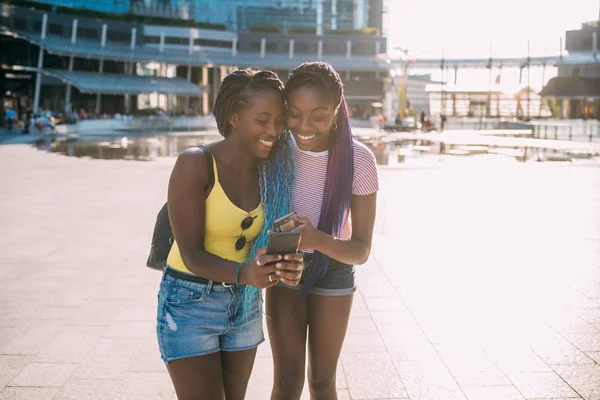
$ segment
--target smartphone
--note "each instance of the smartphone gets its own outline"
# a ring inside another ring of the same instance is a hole
[[[270,235],[268,240],[266,254],[268,255],[277,254],[281,255],[297,253],[300,241],[301,235],[299,232],[275,232]]]
[[[273,222],[273,227],[275,232],[287,232],[291,231],[297,227],[301,225],[299,221],[299,218],[295,212],[292,212],[279,218]]]

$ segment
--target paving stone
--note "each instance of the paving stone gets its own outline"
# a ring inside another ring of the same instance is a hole
[[[167,372],[132,372],[123,376],[123,383],[114,398],[116,400],[131,400],[170,399],[174,391],[170,378]]]
[[[426,347],[430,344],[426,335],[417,327],[413,325],[406,325],[402,326],[392,325],[380,325],[379,328],[380,334],[389,352],[394,353],[397,348],[402,348],[406,346]]]
[[[357,281],[358,279],[361,295],[365,298],[393,298],[398,296],[395,289],[383,272],[379,266],[370,268],[363,266],[359,266],[356,271]]]
[[[355,353],[363,353],[386,352],[386,348],[380,334],[360,334],[348,333],[345,338],[342,350],[342,354]]]
[[[600,307],[593,307],[591,308],[577,308],[573,309],[573,312],[586,321],[592,324],[596,324],[600,323]],[[596,293],[600,288],[596,287]]]
[[[600,351],[600,331],[596,333],[571,333],[566,335],[567,339],[580,350],[585,352],[596,351]]]
[[[59,389],[57,388],[24,387],[23,387],[5,387],[0,393],[0,400],[53,400]]]
[[[77,326],[64,328],[62,332],[47,342],[43,348],[34,359],[34,362],[46,362],[79,363],[93,350],[106,330],[106,327],[84,327]]]
[[[30,387],[62,387],[76,369],[77,364],[70,363],[33,363],[33,362],[26,365],[21,371],[9,384],[8,386]]]
[[[580,364],[578,365],[557,365],[553,367],[559,376],[580,395],[587,399],[600,396],[600,365],[596,364]]]
[[[370,297],[365,299],[368,308],[372,311],[395,311],[402,310],[408,312],[406,308],[399,297],[391,297],[387,298],[381,297]]]
[[[347,334],[378,334],[377,328],[372,318],[352,318],[349,322],[348,328],[347,330]]]
[[[122,312],[123,306],[122,301],[118,300],[101,298],[96,300],[75,310],[71,316],[70,321],[72,325],[93,326],[110,326]]]
[[[134,362],[143,342],[138,339],[124,338],[102,338],[92,353],[90,353],[79,365],[73,376],[78,379],[122,379],[123,374],[129,371]]]
[[[410,399],[421,400],[465,400],[466,398],[464,393],[456,387],[455,389],[452,385],[442,386],[428,382],[415,385],[410,381],[406,383],[406,388],[409,395]]]
[[[354,354],[342,354],[342,362],[346,376],[349,391],[353,399],[370,398],[407,398],[408,395],[389,355],[382,353],[358,353]]]
[[[32,358],[31,356],[9,355],[0,355],[0,388],[5,387],[16,375],[20,373],[22,369],[30,363]]]
[[[513,346],[512,348],[500,347],[489,347],[485,349],[486,352],[497,366],[505,373],[514,372],[552,372],[552,369],[536,354],[529,347]]]
[[[497,386],[510,385],[510,382],[502,372],[498,371],[480,371],[463,369],[463,370],[456,372],[450,371],[461,388],[473,386]]]
[[[554,373],[541,372],[539,373],[511,373],[508,376],[511,381],[522,394],[527,398],[549,398],[572,397],[578,397],[577,393],[566,383],[562,380],[560,376]]]
[[[53,400],[102,400],[113,399],[122,387],[124,385],[124,381],[118,380],[96,380],[74,379],[69,379],[56,395]]]
[[[161,358],[157,338],[151,338],[143,339],[141,345],[133,362],[129,367],[129,371],[136,372],[163,372],[167,370],[165,365]]]
[[[591,359],[583,352],[570,343],[563,343],[565,342],[557,343],[549,342],[545,344],[534,346],[533,349],[545,362],[551,365],[572,364],[578,364],[593,363],[593,360]]]
[[[147,306],[139,306],[137,307],[129,307],[121,312],[117,317],[117,321],[141,322],[145,322],[150,321],[156,318],[157,312],[156,306],[149,307]]]
[[[600,365],[600,352],[588,352],[590,351],[586,352],[586,355],[593,360],[598,364]]]
[[[525,398],[514,386],[510,385],[511,386],[478,386],[464,387],[463,389],[466,395],[469,400],[524,400]]]
[[[111,338],[145,338],[153,336],[156,336],[156,321],[116,321],[111,326],[106,333],[104,337]]]
[[[351,318],[370,318],[371,316],[369,309],[367,307],[363,297],[361,296],[360,291],[355,294],[352,306],[351,314]]]
[[[20,327],[16,330],[12,330],[12,337],[6,338],[0,345],[0,354],[9,355],[34,355],[42,351],[44,347],[59,330],[61,326],[55,322],[38,321],[38,323]]]

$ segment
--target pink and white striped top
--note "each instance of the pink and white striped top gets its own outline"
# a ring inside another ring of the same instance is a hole
[[[308,218],[315,228],[318,227],[324,190],[328,160],[328,151],[318,152],[310,152],[299,149],[292,135],[294,147],[294,154],[296,166],[296,181],[293,193],[293,202],[294,210],[298,216]],[[352,189],[353,195],[367,195],[377,192],[379,187],[377,167],[374,154],[363,144],[354,139],[354,173]],[[350,214],[344,225],[341,238],[347,240],[351,238],[352,230]]]

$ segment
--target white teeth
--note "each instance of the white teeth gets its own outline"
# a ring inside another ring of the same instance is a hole
[[[304,141],[307,141],[315,137],[317,135],[307,136],[298,135],[299,138]]]
[[[275,141],[260,140],[260,144],[261,143],[265,146],[270,148],[271,147],[273,146],[274,142]]]

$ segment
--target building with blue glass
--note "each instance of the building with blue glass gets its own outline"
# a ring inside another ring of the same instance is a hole
[[[237,68],[252,67],[275,70],[284,81],[294,67],[306,61],[323,60],[333,65],[343,77],[349,106],[365,109],[383,100],[386,85],[390,84],[389,65],[380,61],[379,55],[386,52],[385,0],[249,0],[80,0],[32,1],[20,0],[12,5],[0,5],[0,107],[14,107],[20,114],[45,108],[58,113],[80,108],[91,114],[137,113],[145,109],[160,108],[175,114],[210,114],[218,86],[225,75]]]

